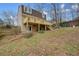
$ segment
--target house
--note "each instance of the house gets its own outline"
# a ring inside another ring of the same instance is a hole
[[[68,22],[69,26],[73,27],[74,26],[79,26],[79,17],[73,20]]]
[[[30,8],[23,5],[20,5],[18,9],[18,23],[21,28],[22,33],[23,32],[28,31],[36,32],[37,31],[44,30],[44,31],[48,30],[52,30],[51,25],[53,24],[47,21],[46,20],[46,15],[35,10]]]
[[[75,26],[79,26],[79,17],[78,17],[73,20],[67,22],[68,26],[71,27]]]
[[[64,21],[66,22],[61,23],[61,26],[72,27],[79,26],[79,17],[78,17],[74,19],[69,21]]]

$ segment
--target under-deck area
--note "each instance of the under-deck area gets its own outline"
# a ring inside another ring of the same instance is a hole
[[[24,25],[26,29],[26,30],[34,32],[39,31],[45,31],[49,30],[48,25],[39,24],[31,23],[27,23],[29,24],[25,23]]]

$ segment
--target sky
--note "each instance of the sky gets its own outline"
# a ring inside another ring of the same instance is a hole
[[[18,11],[18,6],[22,4],[20,3],[0,3],[0,16],[1,18],[1,13],[4,11],[10,11],[16,15]],[[65,18],[65,20],[71,20],[72,18],[70,12],[68,12],[69,9],[71,9],[72,4],[67,4],[69,3],[65,4],[57,4],[57,6],[68,10],[67,11],[67,13],[63,14],[63,18]],[[50,3],[41,4],[44,6],[42,6],[44,11],[49,12],[47,11],[50,11],[52,6],[51,5]],[[24,5],[29,7],[33,9],[37,9],[37,7],[38,3],[25,3]],[[49,20],[52,19],[50,15],[49,14],[48,12],[47,19]],[[66,15],[65,16],[65,14],[66,14]]]

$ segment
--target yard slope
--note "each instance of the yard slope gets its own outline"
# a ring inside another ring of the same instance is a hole
[[[60,56],[65,55],[79,55],[79,28],[63,28],[56,30],[52,31],[48,31],[43,33],[37,33],[31,37],[29,38],[22,37],[18,39],[11,41],[9,41],[8,37],[3,38],[5,39],[0,40],[0,55],[13,55],[11,56],[20,55],[39,55],[43,56],[41,55],[50,56],[48,55],[52,56],[57,55],[55,56],[59,55],[58,56],[62,55]]]

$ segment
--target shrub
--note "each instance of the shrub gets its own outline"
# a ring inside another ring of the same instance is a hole
[[[18,28],[14,28],[11,30],[15,33],[13,34],[19,34],[20,33],[20,29]]]
[[[6,35],[4,33],[0,33],[0,40]]]
[[[20,33],[20,28],[16,27],[11,28],[1,27],[0,28],[0,36],[2,32],[3,33],[6,35],[15,35]]]
[[[11,25],[6,25],[6,28],[11,28]]]
[[[54,24],[52,25],[53,29],[61,28],[60,27],[60,25]]]
[[[41,31],[37,31],[40,33],[44,33],[44,30],[39,30]]]
[[[25,33],[23,33],[23,34],[25,38],[29,38],[32,37],[33,33],[29,31]]]

